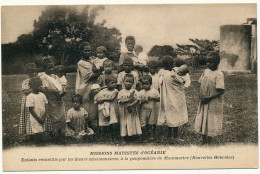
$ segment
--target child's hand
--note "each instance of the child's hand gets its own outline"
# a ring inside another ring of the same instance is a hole
[[[205,104],[206,104],[212,99],[209,97],[202,97],[200,98],[202,103]]]

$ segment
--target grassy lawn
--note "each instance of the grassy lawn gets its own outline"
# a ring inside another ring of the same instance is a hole
[[[239,143],[257,143],[258,131],[257,133],[258,128],[257,99],[257,76],[249,74],[239,74],[235,75],[225,75],[225,89],[226,87],[225,95],[224,114],[223,131],[223,135],[215,138],[212,144]],[[20,140],[21,138],[18,134],[20,111],[20,104],[22,96],[21,87],[21,83],[27,77],[24,75],[2,75],[2,107],[3,141],[3,148],[7,148],[15,146],[21,145]],[[180,128],[179,138],[182,139],[177,141],[172,145],[199,145],[201,141],[200,136],[194,133],[194,123],[199,99],[198,98],[199,84],[197,83],[200,73],[191,73],[192,83],[186,94],[189,117],[189,122]],[[71,97],[74,91],[75,81],[75,74],[68,74],[67,77],[68,81],[67,94],[65,97],[66,107],[66,111],[71,107],[70,100],[71,102]],[[97,143],[108,144],[108,138],[101,141],[97,135],[93,143]],[[167,145],[167,143],[155,142],[146,143],[150,145]],[[163,132],[160,136],[166,136],[167,129],[164,127]]]

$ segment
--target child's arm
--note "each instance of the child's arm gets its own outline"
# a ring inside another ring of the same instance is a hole
[[[37,120],[39,124],[43,124],[44,123],[43,119],[39,118],[33,109],[33,107],[29,107],[29,111],[32,116]]]
[[[213,99],[218,97],[224,94],[224,89],[216,89],[217,91],[217,93],[213,95],[208,97],[200,96],[201,102],[205,104],[206,104]]]
[[[104,102],[111,102],[112,101],[117,97],[118,93],[119,92],[114,92],[112,96],[108,98],[105,98],[100,101]]]

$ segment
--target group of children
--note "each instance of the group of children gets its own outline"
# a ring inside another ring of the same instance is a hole
[[[149,139],[154,139],[157,128],[166,125],[168,129],[167,139],[177,138],[178,134],[178,128],[182,125],[188,122],[188,116],[185,92],[191,83],[188,66],[185,64],[179,67],[174,67],[174,62],[171,56],[167,56],[163,57],[159,64],[157,60],[149,60],[146,55],[142,52],[142,46],[136,45],[134,37],[128,36],[125,40],[126,47],[128,51],[121,54],[117,69],[114,62],[106,57],[106,48],[101,46],[96,49],[96,57],[91,57],[91,45],[85,42],[80,45],[82,57],[78,64],[76,77],[75,94],[72,98],[72,103],[73,107],[67,111],[65,120],[66,126],[64,130],[67,137],[80,139],[89,135],[100,134],[100,139],[104,138],[105,131],[109,132],[111,141],[115,141],[120,136],[123,142],[130,139],[135,136],[139,142],[144,140],[145,134],[149,134]],[[213,53],[207,56],[208,68],[204,72],[199,81],[201,83],[200,98],[201,100],[199,106],[195,124],[195,131],[203,135],[203,143],[210,143],[212,136],[220,135],[222,130],[223,100],[222,95],[224,92],[224,76],[217,68],[220,60],[218,53]],[[24,95],[22,105],[22,111],[20,123],[20,134],[24,129],[27,133],[27,127],[33,127],[31,134],[43,132],[45,127],[46,112],[45,106],[48,102],[44,94],[46,89],[42,88],[42,84],[39,77],[34,77],[37,75],[31,67],[32,63],[27,66],[29,78],[23,82]],[[62,86],[62,90],[58,93],[61,98],[66,94],[66,77],[60,72],[65,68],[59,65],[56,69],[57,75],[51,74],[50,77],[58,82]],[[95,128],[94,123],[95,121],[99,130],[94,132]],[[35,125],[42,128],[37,132]],[[25,88],[25,83],[30,85]],[[29,112],[30,116],[26,116]],[[25,122],[26,118],[29,122]]]

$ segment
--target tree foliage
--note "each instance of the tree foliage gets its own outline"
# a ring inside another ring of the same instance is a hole
[[[160,59],[164,56],[168,55],[174,57],[176,57],[175,51],[173,47],[169,45],[162,45],[164,46],[155,45],[155,47],[154,45],[148,53],[148,56],[154,57],[158,57]]]
[[[56,64],[72,65],[77,63],[80,57],[79,45],[84,41],[89,42],[92,46],[92,52],[95,56],[95,49],[99,46],[104,46],[108,49],[107,57],[118,61],[120,54],[121,32],[116,28],[111,28],[105,27],[106,22],[105,20],[99,23],[96,22],[96,18],[99,14],[99,11],[104,9],[104,6],[85,6],[81,11],[75,7],[59,6],[52,6],[45,9],[39,18],[35,20],[33,25],[34,27],[33,31],[28,34],[23,34],[19,36],[16,42],[8,44],[2,45],[2,52],[3,54],[2,59],[10,68],[15,61],[22,62],[23,66],[34,58],[35,55],[50,56],[54,57]],[[6,66],[3,66],[4,72],[9,73]],[[15,66],[19,68],[19,65]]]

